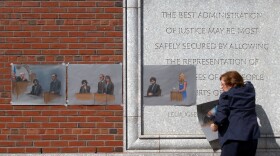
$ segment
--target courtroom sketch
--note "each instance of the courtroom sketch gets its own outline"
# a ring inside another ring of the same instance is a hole
[[[144,65],[143,68],[142,85],[143,101],[143,105],[181,105],[188,106],[196,104],[196,71],[195,66],[189,65],[182,66],[176,65]]]
[[[64,105],[66,102],[66,66],[61,64],[59,65],[39,65],[17,64],[11,64],[12,86],[12,99],[11,103],[14,105]]]
[[[120,105],[122,102],[122,66],[119,64],[68,64],[68,104],[71,105]]]

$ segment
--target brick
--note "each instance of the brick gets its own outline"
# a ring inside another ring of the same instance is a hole
[[[60,135],[60,140],[77,140],[77,135],[62,135],[61,137]]]
[[[64,148],[66,147],[62,148],[61,147],[61,152],[64,153],[77,153],[79,151],[77,147],[72,147]]]
[[[53,122],[66,122],[67,121],[67,117],[50,117],[50,120],[48,121]]]
[[[60,50],[60,54],[63,55],[77,55],[78,54],[78,50]]]
[[[113,7],[114,6],[114,2],[97,2],[96,6],[97,5],[99,7]]]
[[[41,39],[40,38],[41,42],[46,43],[59,43],[59,38],[55,38],[45,37]]]
[[[19,130],[17,129],[11,129],[11,134],[19,134]]]
[[[74,7],[78,6],[78,3],[76,2],[60,2],[59,5],[61,7]]]
[[[114,151],[113,147],[98,147],[97,150],[97,152],[107,153],[112,152]]]
[[[21,26],[6,26],[5,29],[5,31],[21,31]]]
[[[89,49],[103,49],[104,48],[104,44],[87,44],[86,48],[87,47]]]
[[[123,140],[123,136],[121,135],[116,135],[115,138],[115,140]]]
[[[123,117],[121,116],[119,117],[106,117],[105,120],[107,122],[122,122],[123,121]]]
[[[41,3],[41,7],[58,7],[59,6],[59,2],[50,1],[46,2],[48,1],[42,1]]]
[[[0,122],[12,122],[13,120],[13,118],[11,117],[0,117]]]
[[[96,153],[96,148],[92,147],[80,147],[79,149],[79,153]]]
[[[64,60],[64,56],[55,56],[55,61],[63,61]]]
[[[57,133],[57,129],[46,129],[44,133],[45,134],[59,134],[61,133]]]
[[[51,141],[51,146],[56,147],[67,147],[68,145],[68,141]]]
[[[24,152],[29,153],[41,153],[41,148],[26,148],[26,151]]]
[[[25,38],[24,41],[26,43],[41,43],[42,42],[41,38]]]
[[[58,31],[59,30],[59,26],[53,25],[44,25],[46,26],[42,26],[41,29],[41,30],[46,31]],[[53,37],[52,39],[54,39]]]
[[[105,13],[122,13],[123,9],[122,11],[122,8],[105,8]]]
[[[82,55],[92,55],[96,54],[96,51],[94,50],[79,50],[79,54]]]
[[[114,54],[114,50],[97,50],[97,54],[100,55],[113,55]]]
[[[93,14],[89,14],[85,13],[86,14],[77,14],[77,18],[80,19],[92,19],[96,18],[97,15]]]
[[[59,128],[60,127],[59,123],[50,123],[46,122],[48,123],[41,123],[42,125],[42,127],[55,128]]]
[[[6,2],[5,1],[4,6],[9,7],[18,7],[22,6],[22,2],[18,1],[14,2]]]
[[[50,146],[50,142],[48,141],[36,141],[33,143],[35,147],[46,147]]]
[[[59,140],[59,136],[57,135],[42,135],[42,140]]]
[[[104,122],[105,120],[105,118],[103,117],[87,117],[87,122]]]
[[[78,135],[78,140],[95,140],[95,136],[93,135]]]
[[[59,153],[60,152],[59,148],[51,147],[47,148],[42,148],[42,152],[45,153]]]
[[[86,142],[84,141],[69,141],[69,146],[86,146]]]
[[[60,15],[51,13],[47,13],[45,14],[41,14],[41,18],[44,19],[55,19],[59,17],[59,16]]]
[[[6,148],[8,149],[8,153],[24,153],[25,151],[25,149],[23,148]]]
[[[78,124],[76,123],[60,123],[60,128],[78,128]]]
[[[26,2],[22,2],[22,6],[25,7],[39,7],[40,6],[40,2],[32,2],[28,1]]]
[[[105,141],[88,141],[87,144],[89,146],[104,146],[105,145]]]
[[[114,140],[114,136],[112,135],[97,135],[96,138],[96,140]]]
[[[45,61],[45,56],[37,56],[37,61]]]
[[[63,37],[68,36],[68,32],[64,32],[60,31],[61,32],[50,32],[50,36],[55,37]]]
[[[29,146],[33,146],[33,142],[29,141],[22,141],[20,142],[16,142],[16,146],[23,146],[24,147]]]
[[[40,128],[41,126],[41,124],[39,123],[25,123],[25,127],[28,128]]]
[[[74,56],[74,61],[82,61],[83,59],[83,57],[81,56]]]
[[[7,153],[7,148],[1,148],[0,146],[0,153]],[[0,3],[1,3],[1,2],[0,1]]]
[[[68,122],[86,122],[86,117],[68,117]]]
[[[14,147],[15,146],[15,142],[9,141],[0,141],[0,147]]]
[[[40,116],[41,115],[41,111],[24,111],[23,114],[23,116]],[[22,107],[23,107],[23,106],[22,105]],[[31,108],[32,110],[32,107]]]
[[[49,8],[34,8],[32,7],[31,11],[32,9],[32,13],[49,13],[49,11],[50,13]],[[43,15],[46,15],[44,14],[41,14],[41,18],[43,18]]]
[[[78,38],[60,38],[59,41],[61,43],[77,43],[79,41]]]
[[[114,114],[114,112],[112,111],[104,111],[100,112],[98,112],[97,111],[96,116],[113,116]]]
[[[96,2],[78,2],[78,6],[81,7],[95,7],[96,6]]]
[[[7,123],[6,126],[8,128],[23,128],[24,126],[24,124],[22,123]]]
[[[10,135],[9,137],[8,135],[8,140],[24,140],[24,136],[20,135]],[[17,144],[19,143],[18,141]]]
[[[105,144],[107,146],[123,146],[123,141],[106,141]]]
[[[32,14],[34,13],[29,13],[25,14],[22,14],[22,18],[25,19],[40,19],[40,14],[34,14],[36,13]]]
[[[26,134],[41,134],[41,131],[38,129],[27,129],[26,132]]]
[[[97,123],[97,128],[110,128],[114,127],[114,124],[112,123]]]
[[[48,49],[49,48],[49,44],[42,43],[40,44],[32,44],[32,49]],[[29,48],[31,48],[30,46]],[[43,55],[42,57],[44,57]],[[26,49],[27,49],[27,48],[26,47]]]
[[[115,7],[122,7],[122,5],[123,7],[122,2],[115,2]]]
[[[49,48],[54,49],[67,49],[68,45],[67,47],[67,44],[51,44],[50,43]]]
[[[31,117],[14,117],[14,122],[31,122]]]
[[[37,117],[32,117],[32,122],[49,122],[49,117],[42,116],[44,117],[40,116],[41,117],[35,116]]]
[[[36,31],[37,32],[32,32],[31,35],[33,37],[46,37],[50,36],[50,32]]]
[[[97,14],[96,17],[96,19],[110,19],[114,18],[114,15],[110,14]],[[100,30],[102,29],[97,29]]]
[[[109,132],[109,134],[117,134],[118,130],[117,132],[117,129],[110,129]]]
[[[96,124],[94,123],[79,123],[78,126],[79,124],[79,128],[95,128],[96,126]]]

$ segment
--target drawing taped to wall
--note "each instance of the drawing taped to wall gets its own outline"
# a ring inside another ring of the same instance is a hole
[[[12,104],[15,105],[62,105],[66,103],[66,65],[38,65],[16,64],[12,64],[11,70],[12,79],[11,77],[12,83]]]
[[[68,104],[71,105],[120,105],[122,102],[122,66],[118,64],[69,64],[68,69]]]

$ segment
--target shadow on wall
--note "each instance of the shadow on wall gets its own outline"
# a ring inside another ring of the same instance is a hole
[[[259,149],[280,149],[280,146],[277,144],[275,136],[270,122],[266,113],[262,107],[261,105],[257,104],[256,106],[256,110],[258,118],[259,126],[260,124],[261,138],[259,139],[258,148]]]

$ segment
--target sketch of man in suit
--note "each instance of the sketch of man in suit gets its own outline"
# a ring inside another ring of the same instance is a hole
[[[57,79],[57,74],[52,74],[51,78],[52,80],[52,82],[50,84],[50,88],[49,92],[53,94],[57,94],[60,95],[61,85],[61,81]]]
[[[42,92],[42,88],[41,85],[40,85],[38,80],[36,78],[35,80],[34,78],[33,83],[32,89],[30,93],[32,95],[40,96]]]
[[[156,84],[156,78],[155,77],[151,77],[150,80],[151,85],[149,87],[147,91],[147,96],[160,96],[161,94],[161,92],[160,85]]]
[[[99,77],[98,88],[97,93],[102,94],[105,92],[105,78],[104,74],[100,74]]]
[[[87,80],[82,80],[81,84],[82,82],[82,87],[81,85],[79,93],[81,94],[86,93],[90,93],[90,86],[86,85],[88,84]]]
[[[25,78],[25,73],[21,72],[19,77],[18,75],[16,78],[17,83],[18,82],[25,81],[28,81],[26,77]]]

